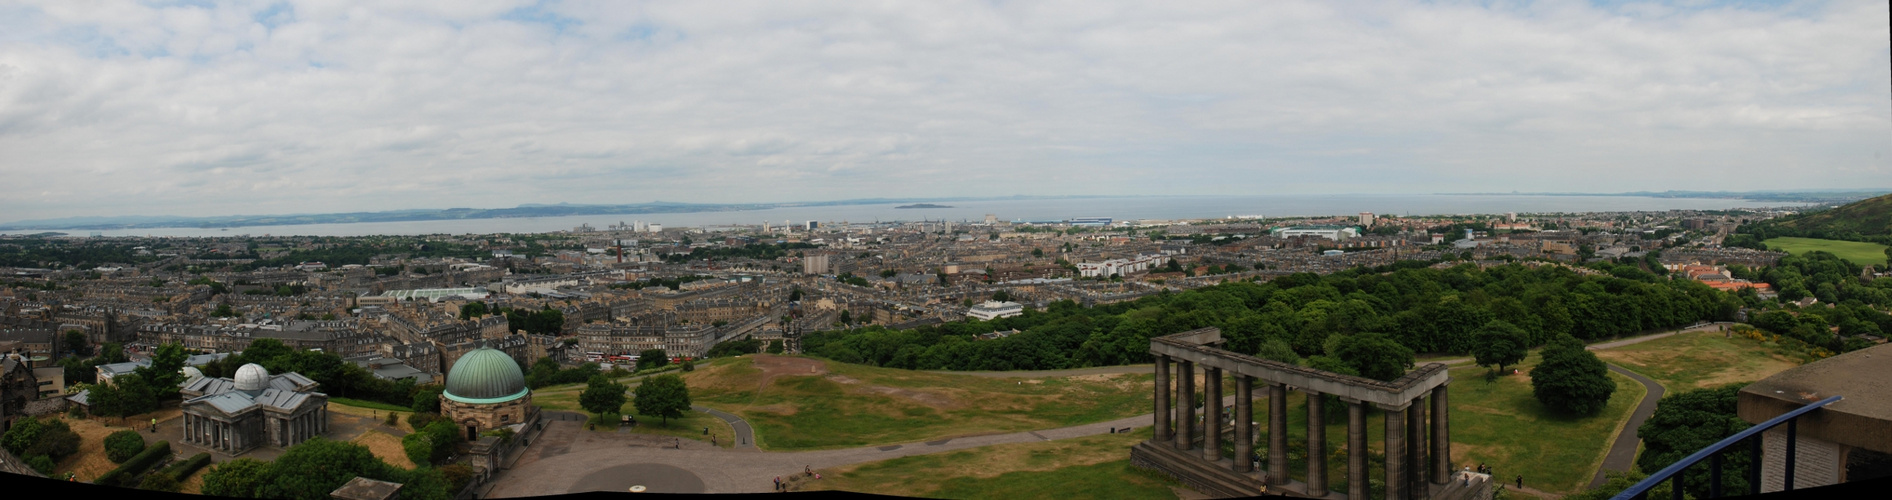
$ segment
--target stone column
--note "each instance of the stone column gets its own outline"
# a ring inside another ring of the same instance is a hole
[[[1176,402],[1180,410],[1176,427],[1176,450],[1183,451],[1193,449],[1193,436],[1195,427],[1194,388],[1194,367],[1192,362],[1185,360],[1179,360],[1177,373],[1178,383]]]
[[[1323,411],[1323,395],[1305,390],[1308,400],[1308,431],[1307,480],[1307,497],[1321,497],[1327,495],[1326,454]]]
[[[1348,499],[1353,500],[1362,500],[1366,499],[1369,473],[1366,460],[1367,456],[1367,434],[1364,403],[1359,401],[1347,401],[1349,410],[1348,427]]]
[[[1424,498],[1429,496],[1429,485],[1426,477],[1428,469],[1427,460],[1425,407],[1425,402],[1415,399],[1408,408],[1408,416],[1406,423],[1408,427],[1406,439],[1408,457],[1407,480],[1410,485],[1410,496],[1414,498]]]
[[[1223,412],[1221,383],[1222,375],[1222,369],[1213,367],[1204,367],[1205,385],[1204,447],[1203,459],[1212,462],[1218,461],[1222,458],[1220,448],[1222,422],[1225,417]]]
[[[1169,360],[1166,356],[1159,355],[1155,357],[1155,416],[1152,440],[1160,442],[1171,438],[1170,423],[1170,401]]]
[[[1235,378],[1236,387],[1235,416],[1235,430],[1234,435],[1235,443],[1234,472],[1246,474],[1253,470],[1253,437],[1252,388],[1251,377],[1245,375],[1237,374]]]
[[[1269,457],[1268,462],[1269,484],[1277,485],[1286,484],[1289,480],[1287,467],[1286,390],[1285,384],[1271,382],[1269,393]]]
[[[1390,500],[1407,498],[1408,484],[1407,478],[1406,427],[1405,421],[1406,408],[1402,407],[1383,408],[1385,412],[1385,497]]]
[[[1449,408],[1447,394],[1447,386],[1442,384],[1431,390],[1432,416],[1431,449],[1432,459],[1432,483],[1441,485],[1447,484],[1450,480]]]

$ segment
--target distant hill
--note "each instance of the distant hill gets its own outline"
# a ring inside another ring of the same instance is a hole
[[[1798,237],[1892,244],[1892,195],[1884,195],[1855,202],[1831,209],[1815,211],[1744,225],[1737,230],[1737,236],[1728,238],[1727,245],[1759,248],[1759,241],[1780,237]]]

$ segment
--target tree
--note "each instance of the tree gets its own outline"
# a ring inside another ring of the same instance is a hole
[[[1491,320],[1473,334],[1472,352],[1476,365],[1488,367],[1496,364],[1497,372],[1504,373],[1504,367],[1522,362],[1528,354],[1528,334],[1521,329],[1503,320]]]
[[[1278,339],[1271,339],[1260,344],[1256,357],[1282,362],[1289,364],[1299,364],[1300,358],[1285,341]]]
[[[180,491],[182,486],[178,481],[169,474],[159,471],[155,471],[146,475],[139,485],[137,489],[152,491],[158,491],[175,493]]]
[[[257,491],[264,481],[268,480],[272,468],[270,463],[248,458],[237,458],[214,466],[203,476],[202,494],[212,496],[247,498],[257,497]]]
[[[1616,388],[1615,382],[1608,377],[1606,365],[1591,352],[1585,350],[1582,342],[1567,334],[1559,334],[1541,351],[1542,361],[1531,372],[1534,397],[1548,408],[1575,415],[1592,415],[1603,408]]]
[[[783,341],[779,340],[771,340],[768,345],[765,352],[772,354],[779,354],[783,353],[785,349],[784,346]]]
[[[601,417],[606,414],[617,414],[625,402],[625,393],[627,389],[624,385],[616,383],[602,375],[592,376],[588,382],[586,388],[580,395],[580,407]]]
[[[1368,332],[1343,337],[1336,343],[1331,355],[1352,367],[1363,377],[1386,381],[1390,381],[1403,375],[1414,363],[1414,354],[1411,349],[1380,333]]]
[[[1717,388],[1699,389],[1669,394],[1661,399],[1654,413],[1637,430],[1646,448],[1636,462],[1642,470],[1659,470],[1697,451],[1752,426],[1736,414],[1736,404],[1741,385],[1735,384]],[[1736,446],[1722,453],[1726,471],[1747,471],[1752,459],[1746,446]],[[1683,477],[1685,493],[1706,499],[1710,490],[1707,474],[1690,474]],[[1746,492],[1749,487],[1743,474],[1723,474],[1723,491]]]
[[[151,366],[137,368],[134,372],[144,378],[152,389],[156,400],[166,400],[178,397],[178,389],[184,378],[182,371],[187,357],[180,343],[170,342],[159,346],[154,352]]]
[[[230,307],[229,303],[220,303],[211,314],[212,317],[234,317],[239,315]]]
[[[635,389],[634,407],[639,414],[662,417],[666,426],[668,418],[681,418],[684,412],[690,408],[691,402],[687,387],[681,378],[673,374],[667,374],[649,379]]]
[[[158,399],[155,391],[138,372],[114,377],[111,383],[93,385],[90,390],[91,411],[96,415],[124,417],[155,411],[158,407]]]
[[[331,492],[358,476],[372,479],[398,481],[396,471],[371,453],[366,447],[348,442],[334,441],[321,437],[315,437],[289,448],[269,468],[264,480],[255,485],[253,497],[264,498],[309,499],[327,498]]]
[[[440,400],[441,396],[444,391],[444,386],[438,385],[428,385],[420,388],[415,392],[412,404],[409,406],[416,412],[431,412],[438,413],[440,409]]]
[[[76,356],[82,357],[91,355],[91,350],[84,332],[77,330],[69,330],[64,335],[64,349]]]

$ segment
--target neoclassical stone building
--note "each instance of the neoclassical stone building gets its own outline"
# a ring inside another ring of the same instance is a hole
[[[181,389],[184,436],[186,442],[232,455],[240,454],[261,446],[289,447],[326,432],[328,423],[326,410],[327,396],[316,391],[317,383],[297,373],[272,375],[260,365],[246,364],[238,369],[235,378],[197,378]]]
[[[482,347],[460,356],[449,371],[441,402],[442,415],[465,428],[469,441],[477,441],[481,432],[502,427],[513,427],[517,432],[538,418],[538,407],[531,405],[531,396],[523,373],[513,358],[501,351],[487,347]]]

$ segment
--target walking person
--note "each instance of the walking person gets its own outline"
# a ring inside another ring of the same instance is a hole
[[[1516,476],[1516,481],[1518,489],[1522,489],[1522,478],[1521,474]]]

